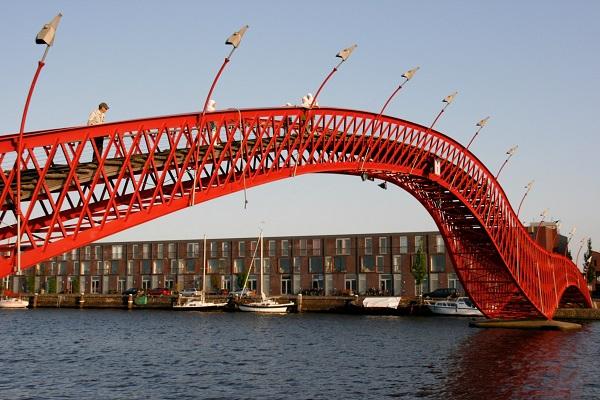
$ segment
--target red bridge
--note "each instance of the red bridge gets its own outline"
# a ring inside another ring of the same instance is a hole
[[[203,118],[198,114],[157,117],[95,126],[58,129],[25,134],[23,142],[20,207],[22,215],[21,266],[27,268],[49,258],[123,230],[192,205],[254,186],[307,173],[335,173],[374,177],[397,185],[410,193],[429,211],[444,238],[458,276],[467,293],[486,316],[495,318],[552,317],[557,307],[568,302],[591,306],[591,299],[582,275],[574,264],[565,257],[547,251],[532,240],[520,222],[494,175],[469,151],[447,136],[410,122],[366,112],[329,108],[285,108],[232,110],[209,113]],[[17,135],[0,137],[0,205],[0,277],[16,272],[17,249]]]

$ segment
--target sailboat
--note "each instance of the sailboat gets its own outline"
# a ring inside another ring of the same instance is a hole
[[[263,237],[262,229],[259,236],[260,250],[260,267],[261,301],[243,304],[239,304],[238,307],[240,311],[248,312],[267,313],[287,313],[290,307],[294,306],[294,302],[283,303],[279,303],[273,299],[267,298],[264,293],[264,276]],[[245,283],[244,288],[245,290]]]
[[[227,306],[227,302],[223,303],[206,302],[206,254],[207,250],[206,243],[206,235],[204,235],[204,242],[203,265],[203,285],[201,293],[199,298],[195,297],[184,299],[186,300],[182,302],[181,296],[173,307],[176,310],[195,310],[206,311],[219,310],[224,308]]]
[[[29,301],[14,297],[6,297],[2,299],[0,299],[0,308],[5,309],[23,309],[28,307],[29,305]]]

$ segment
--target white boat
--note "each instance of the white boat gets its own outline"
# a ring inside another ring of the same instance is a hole
[[[29,305],[29,301],[20,299],[18,298],[7,297],[3,299],[0,299],[0,308],[9,309],[23,309],[28,307]]]
[[[173,305],[173,308],[177,310],[194,310],[205,311],[220,310],[227,306],[227,303],[221,303],[207,302],[202,298],[185,298],[183,301]]]
[[[206,235],[204,235],[204,246],[203,269],[203,286],[199,297],[184,297],[180,295],[177,301],[172,307],[176,310],[195,310],[204,311],[221,310],[227,306],[227,302],[221,303],[207,302],[205,297],[206,289],[206,250],[207,252],[206,243]]]
[[[263,254],[263,235],[261,230],[259,238],[260,248],[260,265],[261,301],[242,304],[241,302],[238,306],[239,310],[246,312],[269,313],[287,313],[294,304],[293,302],[279,303],[273,299],[270,299],[265,296],[263,289],[264,285],[263,272],[263,265],[264,261]],[[246,280],[242,292],[246,289]]]
[[[444,300],[436,301],[427,305],[432,312],[436,314],[446,315],[463,316],[484,316],[474,305],[468,297],[460,297],[455,300]]]
[[[239,310],[247,312],[270,313],[287,313],[290,307],[295,305],[293,302],[283,303],[279,303],[272,299],[265,299],[259,302],[255,302],[244,304],[239,304]]]

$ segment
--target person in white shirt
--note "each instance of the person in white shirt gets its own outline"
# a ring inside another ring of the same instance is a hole
[[[102,124],[104,123],[105,113],[109,108],[107,103],[103,102],[99,104],[98,109],[91,112],[88,118],[87,125],[90,126]],[[102,154],[103,146],[103,137],[97,137],[93,139],[100,155]],[[96,163],[96,153],[94,153],[92,161]]]

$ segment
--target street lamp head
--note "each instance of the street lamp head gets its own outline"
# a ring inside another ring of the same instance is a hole
[[[533,180],[529,182],[525,187],[527,190],[528,191],[530,191],[533,186],[533,185],[535,181]]]
[[[419,66],[409,70],[402,74],[402,77],[406,79],[407,81],[411,79],[413,79],[412,78],[420,68]]]
[[[237,48],[241,42],[242,38],[246,31],[249,27],[250,26],[246,25],[239,30],[235,32],[230,36],[228,38],[224,44],[231,45],[235,48]]]
[[[56,31],[60,22],[62,14],[60,13],[52,19],[49,23],[44,25],[37,35],[35,41],[36,44],[44,44],[48,46],[52,46],[54,41]]]
[[[516,145],[512,147],[505,153],[510,156],[511,156],[515,154],[518,148],[518,145]]]
[[[355,44],[347,48],[342,49],[341,51],[336,54],[336,58],[337,57],[342,59],[342,61],[346,61],[355,49],[358,46]]]
[[[447,96],[443,99],[443,102],[450,104],[454,99],[458,93],[456,90],[455,92]]]
[[[486,125],[490,117],[489,116],[479,121],[476,125],[477,126],[482,127]]]

